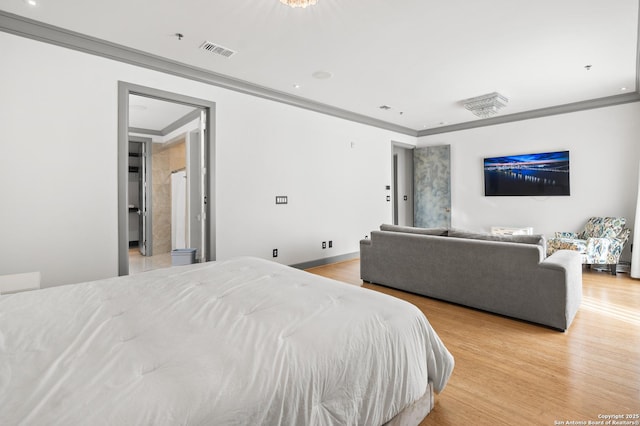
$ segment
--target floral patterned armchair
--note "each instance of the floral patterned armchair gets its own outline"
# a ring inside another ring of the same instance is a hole
[[[570,250],[577,251],[582,255],[582,264],[593,265],[609,265],[612,276],[616,274],[617,264],[625,244],[630,234],[630,229],[625,227],[626,222],[625,218],[607,217],[591,217],[587,222],[583,231],[578,233],[570,232],[555,232],[555,238],[548,239],[547,246],[547,256],[558,250]]]

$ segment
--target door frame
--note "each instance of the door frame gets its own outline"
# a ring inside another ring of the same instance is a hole
[[[126,82],[118,81],[118,88],[118,275],[129,275],[128,232],[129,228],[128,209],[128,157],[129,125],[129,95],[138,95],[191,106],[205,110],[206,114],[205,133],[205,170],[207,178],[207,187],[204,196],[207,201],[206,208],[206,231],[207,237],[205,252],[209,254],[207,260],[216,260],[215,181],[215,113],[216,103],[202,99]]]

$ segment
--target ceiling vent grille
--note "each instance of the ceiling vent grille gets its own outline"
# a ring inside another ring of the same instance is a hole
[[[206,40],[200,47],[200,49],[207,51],[214,54],[222,56],[226,58],[233,56],[236,52],[230,49],[224,47],[218,44],[213,43]]]

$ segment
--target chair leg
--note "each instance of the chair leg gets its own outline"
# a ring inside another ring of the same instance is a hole
[[[617,264],[611,264],[609,265],[610,267],[611,275],[617,276]]]

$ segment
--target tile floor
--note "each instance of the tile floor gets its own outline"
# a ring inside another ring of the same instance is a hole
[[[133,274],[146,271],[163,268],[171,266],[171,252],[150,256],[142,256],[140,253],[138,247],[129,249],[129,273]]]

